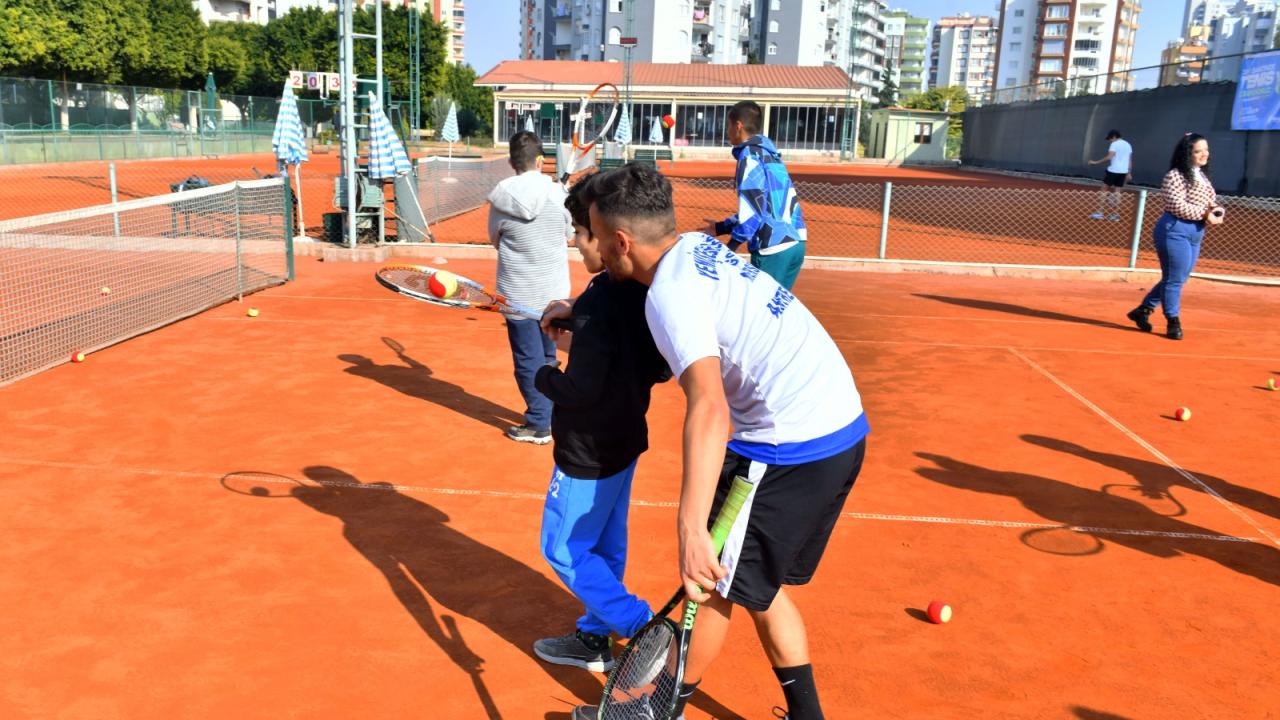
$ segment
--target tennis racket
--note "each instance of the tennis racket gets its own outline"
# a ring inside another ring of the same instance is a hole
[[[679,624],[668,616],[685,595],[682,587],[655,616],[635,634],[619,656],[606,682],[598,712],[599,720],[620,720],[624,718],[651,718],[655,720],[669,720],[674,713],[684,675],[686,658],[699,604],[691,599],[685,602]],[[752,489],[752,484],[741,476],[736,476],[712,527],[711,534],[716,554],[721,552],[729,532]]]
[[[431,293],[429,286],[432,276],[440,270],[426,266],[403,264],[392,264],[381,267],[375,274],[375,279],[387,289],[409,298],[445,307],[482,310],[502,313],[524,319],[541,320],[542,311],[514,302],[470,279],[451,273],[456,281],[456,290],[450,297],[440,297]],[[558,318],[552,321],[553,327],[572,331],[572,326],[568,318]]]
[[[601,83],[589,95],[582,97],[579,109],[574,118],[574,127],[571,139],[573,150],[567,162],[560,172],[561,183],[568,181],[569,176],[594,164],[594,153],[596,145],[612,129],[620,108],[620,95],[616,86],[610,83]]]

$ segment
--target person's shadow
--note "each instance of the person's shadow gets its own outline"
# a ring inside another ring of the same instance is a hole
[[[917,293],[912,293],[916,297],[958,306],[1025,316],[1048,320],[1081,324],[1114,329],[1131,330],[1136,328],[1112,322],[1091,318],[1071,315],[1009,303],[994,301]]]
[[[381,365],[362,355],[354,354],[339,354],[338,359],[350,364],[343,371],[350,374],[376,381],[406,395],[437,404],[503,431],[523,422],[520,414],[484,398],[473,395],[460,386],[440,379],[434,375],[430,368],[409,356],[401,348],[397,353],[403,365],[391,364]]]
[[[1183,537],[1179,535],[1220,535],[1211,530],[1156,513],[1138,501],[1032,474],[989,469],[935,454],[915,453],[919,457],[935,466],[915,469],[922,477],[950,487],[1014,498],[1029,510],[1052,522],[1068,526],[1143,530],[1163,535],[1142,535],[1111,533],[1086,533],[1096,538],[1101,546],[1107,541],[1161,558],[1171,558],[1186,554],[1204,557],[1236,572],[1251,576],[1274,585],[1280,585],[1280,548],[1255,542]]]
[[[400,493],[387,483],[362,483],[347,472],[328,466],[309,466],[302,472],[316,484],[293,488],[292,495],[308,507],[343,521],[343,537],[385,577],[390,589],[430,639],[437,643],[460,668],[468,672],[490,720],[501,717],[483,680],[485,660],[465,645],[453,618],[445,614],[438,619],[430,601],[453,613],[479,623],[526,655],[573,696],[566,703],[597,703],[603,685],[599,678],[579,668],[546,664],[531,651],[535,639],[565,631],[582,612],[582,605],[564,587],[517,560],[450,527],[448,515],[429,504]],[[739,717],[701,693],[694,704],[718,718]]]
[[[1031,434],[1025,434],[1020,437],[1028,443],[1060,452],[1072,454],[1118,470],[1131,476],[1139,483],[1140,491],[1145,497],[1156,499],[1171,497],[1170,488],[1181,487],[1195,492],[1204,493],[1204,489],[1167,465],[1138,458],[1096,451],[1068,441]],[[1229,502],[1280,520],[1280,499],[1251,488],[1236,485],[1224,479],[1195,472],[1189,472]]]

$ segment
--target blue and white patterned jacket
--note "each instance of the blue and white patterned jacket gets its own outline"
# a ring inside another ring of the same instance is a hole
[[[752,253],[767,255],[783,251],[806,239],[806,229],[797,195],[788,173],[775,146],[769,138],[758,134],[733,148],[733,155],[738,161],[735,180],[739,198],[739,209],[737,213],[716,225],[717,235],[731,234],[730,247],[735,248],[745,242]]]

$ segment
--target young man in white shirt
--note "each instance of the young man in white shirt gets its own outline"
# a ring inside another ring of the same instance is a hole
[[[1108,163],[1103,182],[1104,186],[1100,196],[1100,203],[1098,211],[1090,215],[1090,219],[1117,221],[1121,219],[1119,214],[1120,198],[1119,191],[1127,182],[1132,180],[1132,147],[1121,135],[1120,131],[1112,129],[1108,132],[1106,139],[1109,143],[1108,153],[1102,158],[1089,161],[1089,165]],[[1110,215],[1105,211],[1110,207]]]
[[[704,232],[676,233],[670,182],[648,166],[632,164],[594,177],[587,191],[592,229],[612,279],[635,279],[649,288],[645,311],[654,340],[687,397],[683,437],[683,476],[678,518],[680,573],[687,595],[704,605],[698,615],[676,718],[722,647],[733,607],[740,604],[752,615],[761,643],[781,684],[792,720],[821,720],[823,716],[813,676],[803,618],[783,585],[804,585],[811,579],[862,464],[868,425],[852,375],[838,347],[807,308],[786,289]],[[737,474],[754,485],[719,557],[715,555],[707,526]],[[575,710],[575,718],[593,718],[594,707]]]

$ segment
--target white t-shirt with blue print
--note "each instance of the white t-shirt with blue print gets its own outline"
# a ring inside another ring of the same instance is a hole
[[[734,429],[728,446],[740,455],[769,464],[794,465],[824,459],[852,447],[869,432],[855,381],[838,347],[810,311],[793,294],[713,238],[701,232],[684,233],[660,261],[646,301],[646,317],[657,347],[678,379],[691,364],[706,357],[719,357],[724,387]]]

